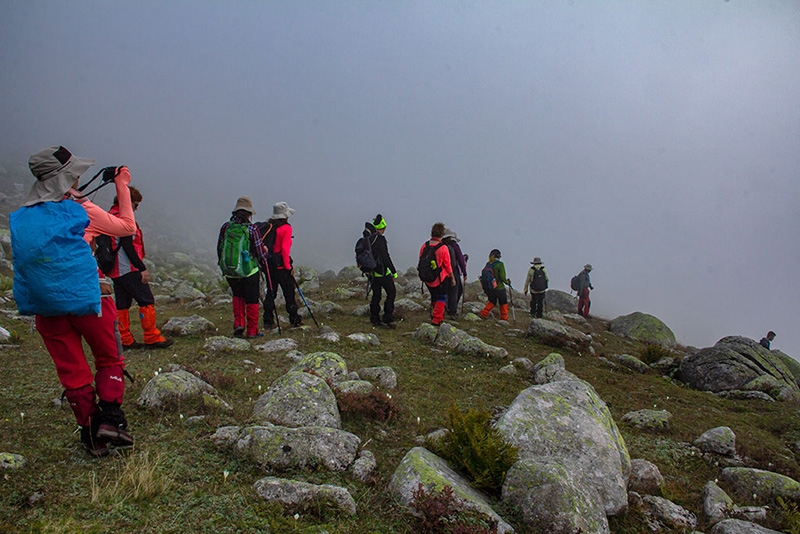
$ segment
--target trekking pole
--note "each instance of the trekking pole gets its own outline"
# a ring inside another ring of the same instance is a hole
[[[272,299],[273,307],[276,323],[278,329],[279,335],[282,335],[282,329],[281,331],[280,321],[278,313],[277,308],[274,304],[275,293],[273,291],[271,279],[269,272],[269,267],[264,271],[265,275],[265,281],[267,284],[267,293],[262,301],[262,306],[266,309],[266,302],[267,298]]]
[[[295,285],[301,298],[317,328],[320,328],[306,299],[304,295],[295,278],[292,275],[292,279]]]
[[[508,282],[510,299],[511,309],[512,313],[512,317],[514,321],[516,320],[513,299],[513,287],[510,282]]]

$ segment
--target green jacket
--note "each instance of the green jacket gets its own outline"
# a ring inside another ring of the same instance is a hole
[[[506,272],[505,267],[503,262],[499,260],[495,260],[495,262],[493,265],[493,270],[497,284],[496,289],[501,290],[505,290],[505,284],[510,283],[506,276]]]

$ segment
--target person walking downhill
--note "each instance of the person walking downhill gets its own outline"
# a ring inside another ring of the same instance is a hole
[[[591,304],[590,295],[590,290],[594,289],[591,283],[589,274],[592,270],[592,266],[590,264],[586,264],[583,269],[578,275],[578,287],[577,291],[579,299],[578,302],[578,314],[588,319]]]
[[[531,292],[531,310],[530,315],[534,318],[543,318],[543,306],[549,282],[549,277],[540,257],[535,257],[531,264],[532,265],[528,272],[524,286],[524,294],[527,295],[529,288]]]
[[[491,311],[495,306],[499,305],[500,315],[501,320],[508,321],[508,302],[505,284],[511,284],[511,280],[506,277],[505,265],[500,261],[501,253],[498,249],[493,249],[490,253],[488,261],[481,273],[481,284],[488,301],[480,315],[483,319],[487,319]]]
[[[440,326],[444,319],[446,304],[447,292],[451,284],[456,284],[448,248],[441,242],[445,232],[444,223],[438,222],[432,226],[430,240],[422,244],[419,254],[418,272],[421,279],[429,289],[432,309],[432,316],[431,325]]]
[[[123,348],[128,349],[144,348],[149,349],[159,349],[171,347],[173,341],[162,336],[156,325],[155,300],[149,284],[150,276],[146,266],[142,260],[146,257],[142,231],[137,222],[135,235],[112,239],[111,243],[117,252],[113,268],[109,275],[113,281],[119,331]],[[130,331],[130,319],[129,310],[134,299],[138,304],[140,322],[143,332],[143,344],[137,343]],[[129,186],[133,212],[136,211],[143,198],[139,190],[132,186]],[[109,213],[118,217],[120,213],[118,198],[115,197]]]
[[[396,290],[394,279],[398,276],[388,251],[388,244],[384,234],[386,230],[386,220],[379,213],[372,222],[372,226],[375,230],[375,235],[369,236],[372,253],[377,266],[372,274],[371,281],[372,298],[370,304],[370,321],[373,326],[392,326],[395,320],[394,315],[394,306],[396,295]],[[382,290],[386,293],[383,309],[383,317],[380,316]]]
[[[254,338],[263,336],[259,329],[260,270],[267,270],[267,257],[258,228],[250,220],[255,213],[251,199],[245,195],[238,198],[230,219],[220,229],[217,246],[217,253],[219,264],[233,295],[232,302],[234,321],[233,336],[238,337]]]
[[[135,443],[127,428],[127,420],[121,407],[124,395],[124,357],[120,350],[116,325],[117,315],[110,282],[100,271],[92,253],[95,238],[101,234],[120,237],[135,234],[136,226],[128,187],[131,177],[127,167],[108,167],[102,170],[104,183],[114,183],[119,201],[119,216],[112,215],[90,201],[77,190],[79,177],[95,163],[94,159],[78,158],[61,145],[42,149],[29,158],[29,168],[36,179],[21,208],[9,215],[15,276],[13,290],[20,315],[35,315],[35,325],[54,364],[66,398],[80,427],[80,441],[93,457],[106,456],[114,448],[129,448]],[[90,347],[94,361],[94,374],[83,349],[83,340]]]
[[[458,318],[458,304],[464,291],[467,275],[466,259],[459,245],[460,240],[455,232],[446,227],[442,241],[449,249],[451,263],[453,270],[455,283],[448,288],[446,312],[449,317],[454,320]]]
[[[273,214],[267,224],[272,226],[270,232],[275,232],[274,243],[269,251],[269,278],[273,287],[268,288],[264,304],[264,324],[266,329],[274,326],[273,319],[275,315],[275,302],[278,287],[280,287],[284,297],[290,324],[295,327],[302,327],[302,320],[298,313],[298,308],[295,297],[295,280],[293,276],[293,262],[291,256],[291,250],[293,237],[291,226],[288,222],[288,218],[296,211],[285,202],[279,202],[273,205]]]

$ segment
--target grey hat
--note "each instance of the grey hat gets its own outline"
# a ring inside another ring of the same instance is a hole
[[[586,264],[584,267],[585,270],[590,271],[593,269],[591,264]]]
[[[29,206],[44,202],[55,202],[60,201],[83,173],[96,163],[95,159],[74,157],[71,152],[62,146],[51,146],[37,152],[29,157],[29,167],[36,180],[23,202],[23,206]]]
[[[531,264],[535,265],[542,264],[542,261],[540,257],[535,257]]]
[[[236,211],[243,210],[249,212],[252,217],[256,213],[254,209],[252,204],[252,200],[247,196],[243,196],[238,198],[234,209],[232,213],[235,213]]]
[[[445,228],[444,234],[442,238],[443,239],[451,239],[456,243],[460,242],[460,240],[457,236],[456,232],[449,228]]]
[[[279,202],[273,205],[273,212],[272,219],[287,219],[296,211],[288,206],[287,202]]]

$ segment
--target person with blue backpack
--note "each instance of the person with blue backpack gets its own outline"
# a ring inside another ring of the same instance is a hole
[[[480,278],[482,289],[489,300],[479,314],[483,319],[487,319],[493,308],[499,305],[500,319],[504,321],[508,321],[508,301],[505,284],[511,284],[511,280],[507,278],[504,263],[500,261],[501,253],[499,249],[494,249],[490,252],[487,264],[482,269]]]
[[[36,180],[20,208],[10,215],[10,224],[14,271],[14,295],[20,315],[34,315],[36,327],[53,361],[66,398],[80,427],[80,439],[85,449],[94,457],[106,456],[114,448],[130,448],[135,441],[127,429],[127,420],[121,407],[125,389],[124,357],[120,348],[116,325],[117,316],[111,283],[99,269],[92,251],[95,239],[101,234],[119,237],[135,234],[136,225],[128,186],[132,178],[127,167],[105,167],[92,180],[103,174],[103,185],[114,183],[119,201],[119,216],[113,216],[86,198],[78,184],[79,177],[94,164],[96,160],[76,157],[64,146],[50,146],[29,157],[29,167]],[[84,341],[90,347],[94,362],[94,373],[83,349]]]
[[[217,245],[217,254],[220,267],[232,292],[232,303],[234,318],[233,336],[238,337],[254,338],[264,336],[259,330],[260,307],[259,303],[260,291],[260,271],[267,269],[267,254],[258,227],[250,221],[255,212],[251,199],[245,195],[238,198],[230,219],[220,229]]]

